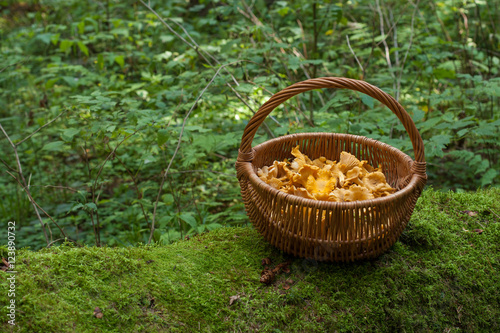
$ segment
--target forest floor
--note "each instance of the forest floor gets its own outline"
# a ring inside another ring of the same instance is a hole
[[[16,254],[15,297],[8,297],[7,273],[0,271],[2,315],[0,332],[217,332],[221,331],[298,332],[349,332],[353,331],[416,332],[500,331],[500,188],[468,193],[438,192],[428,188],[419,200],[408,227],[393,247],[377,259],[347,264],[322,263],[288,256],[268,245],[252,227],[220,229],[166,246],[142,246],[123,248],[76,247],[67,245],[35,251],[20,248]],[[281,263],[290,262],[273,283],[266,285],[260,282],[264,258],[269,258],[270,269]],[[6,304],[15,299],[16,326],[9,325]],[[8,257],[4,246],[0,251],[2,257]]]

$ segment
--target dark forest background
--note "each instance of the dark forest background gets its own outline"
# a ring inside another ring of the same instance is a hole
[[[470,191],[500,184],[500,98],[500,3],[496,1],[381,1],[150,1],[4,1],[0,1],[0,218],[17,222],[18,245],[36,249],[65,238],[91,245],[127,246],[152,241],[164,243],[227,225],[235,226],[248,223],[240,196],[234,166],[243,129],[254,112],[273,94],[293,83],[314,77],[339,76],[366,80],[397,98],[414,120],[425,142],[429,185],[439,190]],[[254,145],[275,136],[306,131],[352,133],[380,140],[412,155],[411,144],[399,120],[377,101],[353,91],[323,90],[301,95],[276,110],[257,136]]]

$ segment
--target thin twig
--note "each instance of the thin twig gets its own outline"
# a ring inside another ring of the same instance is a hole
[[[47,244],[49,243],[49,239],[46,230],[45,225],[38,211],[37,206],[31,195],[22,171],[22,168],[19,156],[17,151],[17,147],[11,140],[9,136],[4,129],[0,122],[0,129],[3,133],[9,142],[14,152],[15,157],[18,168],[17,172],[20,178],[20,180],[8,171],[5,171],[14,178],[21,186],[25,191],[28,196],[37,216],[42,227]]]
[[[100,232],[97,228],[96,224],[94,220],[93,211],[90,211],[89,213],[91,220],[94,232],[95,241],[95,245],[96,247],[100,247],[99,239],[98,237],[98,233]]]
[[[389,71],[394,80],[396,79],[393,72],[392,71],[392,65],[390,57],[390,52],[387,43],[384,38],[382,42],[384,46],[385,51],[385,55],[386,61],[390,70]],[[380,24],[381,36],[384,37],[386,36],[384,30],[384,24],[383,15],[380,7],[379,0],[376,0],[377,10],[379,14]]]
[[[0,73],[4,71],[4,70],[8,68],[16,65],[19,64],[26,62],[30,60],[29,56],[27,59],[16,62],[12,64],[8,65],[4,67],[0,70]]]
[[[179,150],[181,144],[185,126],[188,118],[203,95],[204,93],[213,82],[223,68],[224,67],[232,65],[242,61],[238,61],[223,65],[219,67],[214,75],[209,82],[204,88],[201,92],[184,118],[178,140],[176,148],[165,171],[163,175],[154,206],[152,219],[150,236],[148,242],[150,244],[154,234],[155,226],[156,214],[157,208],[162,191],[165,180],[166,179],[173,162]]]
[[[413,42],[414,32],[414,23],[415,15],[418,9],[418,7],[420,0],[417,0],[414,11],[412,15],[411,24],[411,31],[409,45],[407,49],[402,63],[400,72],[399,79],[400,80],[402,75],[405,64],[410,50]]]
[[[492,211],[494,210],[488,209],[487,209],[489,212],[493,214],[500,220],[500,216],[498,215],[494,212]]]
[[[7,162],[0,158],[0,162],[6,166],[7,168],[13,172],[18,173],[18,171],[9,166]]]
[[[167,124],[165,127],[166,128],[168,128],[169,127],[171,122],[174,118],[174,117],[177,113],[179,109],[183,99],[183,88],[179,97],[179,101],[175,110],[173,111]]]
[[[170,174],[174,174],[193,173],[198,173],[205,172],[218,174],[233,178],[234,177],[236,176],[236,173],[232,174],[225,173],[211,170],[209,169],[200,169],[196,170],[184,170],[180,171],[170,172]]]
[[[21,187],[26,193],[30,202],[35,206],[35,210],[38,217],[42,224],[43,229],[45,225],[42,221],[42,219],[39,214],[38,209],[39,209],[56,225],[61,232],[61,233],[64,237],[68,237],[64,231],[52,217],[34,200],[28,188],[29,187],[23,186],[23,185],[14,175],[7,171],[4,172],[6,172],[12,177],[16,180]]]
[[[92,175],[91,177],[92,171],[90,167],[90,164],[87,151],[87,142],[85,139],[84,146],[80,148],[82,148],[84,154],[87,167],[88,175],[89,182],[92,181]],[[91,212],[88,212],[89,216],[90,216],[93,229],[95,238],[95,245],[98,246],[98,243],[97,230],[94,222],[92,210]],[[94,196],[93,186],[92,188],[91,186],[92,195]],[[85,201],[87,200],[85,197]]]
[[[46,247],[47,248],[51,247],[53,244],[57,242],[62,240],[67,241],[69,241],[75,243],[78,247],[82,247],[83,246],[76,241],[72,240],[68,238],[60,238],[58,239],[57,239],[49,243]]]
[[[352,48],[350,44],[349,37],[350,36],[346,35],[346,38],[348,46],[355,59],[359,66],[362,71],[363,73],[364,71],[363,67],[355,53]]]
[[[402,10],[402,14],[400,15],[394,24],[392,24],[390,28],[387,32],[387,33],[383,39],[379,41],[376,45],[377,47],[385,41],[389,36],[392,31],[395,27],[395,25],[399,23],[399,22],[403,17],[403,15],[410,3],[409,3],[405,5]]]
[[[19,145],[30,138],[39,131],[49,125],[56,120],[63,114],[68,111],[67,109],[63,111],[57,116],[45,124],[41,126],[40,127],[25,138],[22,140],[16,143],[16,147],[17,146]]]
[[[63,189],[68,190],[74,192],[78,192],[78,190],[70,187],[61,186],[47,185],[30,185],[33,187],[39,187],[50,188]]]

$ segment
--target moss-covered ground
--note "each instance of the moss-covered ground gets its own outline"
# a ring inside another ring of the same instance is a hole
[[[0,332],[197,332],[253,331],[266,332],[469,332],[500,332],[500,188],[472,193],[443,193],[427,189],[419,200],[409,225],[397,243],[387,252],[375,260],[346,264],[321,263],[287,256],[270,246],[250,227],[221,229],[167,246],[142,246],[127,248],[78,248],[65,245],[34,252],[25,249],[17,251],[16,299],[16,327],[7,324],[7,273],[1,271],[0,302],[2,309]],[[262,258],[270,257],[275,264],[291,260],[290,272],[280,274],[275,283],[268,286],[259,282]],[[102,312],[102,318],[96,318],[93,311],[97,306]]]

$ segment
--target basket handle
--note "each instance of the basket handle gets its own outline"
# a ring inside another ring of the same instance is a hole
[[[403,107],[391,96],[380,89],[364,81],[346,78],[330,77],[322,77],[308,80],[296,83],[286,88],[275,94],[265,103],[260,108],[252,117],[244,130],[240,146],[238,157],[238,162],[251,162],[253,158],[252,142],[258,129],[268,115],[278,106],[292,97],[300,93],[315,89],[324,88],[328,88],[349,89],[361,92],[378,100],[389,108],[399,119],[408,133],[413,146],[415,157],[415,162],[420,165],[418,173],[425,173],[425,160],[424,145],[421,137],[412,119]]]

